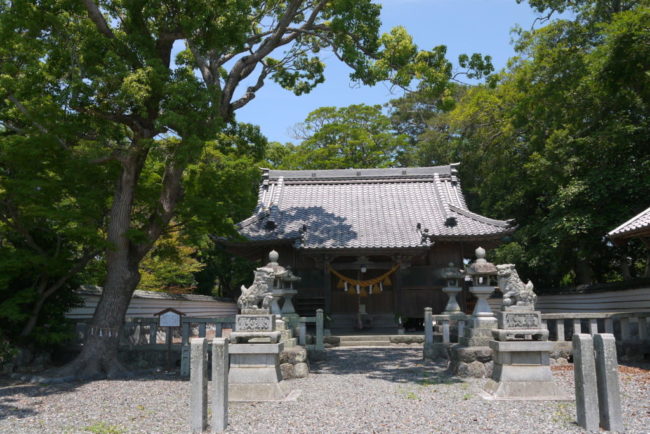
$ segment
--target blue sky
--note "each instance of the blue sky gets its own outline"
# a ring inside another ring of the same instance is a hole
[[[516,0],[379,0],[383,6],[382,13],[383,32],[397,25],[404,26],[421,49],[429,49],[438,45],[446,45],[448,49],[448,58],[455,61],[459,54],[477,52],[491,55],[496,70],[503,68],[510,57],[514,55],[510,31],[517,24],[527,29],[531,27],[537,15],[527,4],[517,4]],[[345,106],[353,104],[383,104],[401,94],[392,93],[384,83],[373,87],[352,87],[349,78],[349,68],[328,55],[323,59],[327,65],[325,73],[325,81],[309,94],[298,97],[269,81],[258,92],[256,98],[237,112],[237,120],[259,125],[263,134],[270,140],[282,142],[295,141],[291,136],[291,128],[296,124],[303,121],[310,111],[323,106]]]

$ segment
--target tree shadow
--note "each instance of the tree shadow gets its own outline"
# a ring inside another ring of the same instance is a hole
[[[12,382],[5,380],[0,380],[0,420],[10,417],[23,418],[33,416],[39,412],[31,408],[20,407],[18,404],[25,399],[32,398],[43,397],[70,392],[84,383],[78,382],[63,383],[51,385],[33,384],[19,382]]]
[[[405,348],[379,347],[372,348],[329,349],[327,359],[312,364],[312,373],[316,375],[320,374],[349,375],[362,374],[369,378],[399,383],[410,383],[424,385],[463,383],[460,379],[449,373],[446,362],[440,362],[422,361],[422,349]]]
[[[358,238],[358,234],[345,217],[337,215],[320,206],[312,206],[304,207],[296,206],[283,209],[272,208],[269,215],[260,219],[253,225],[245,227],[241,232],[248,238],[254,240],[277,239],[279,235],[285,239],[300,239],[303,247],[345,247],[352,241]]]

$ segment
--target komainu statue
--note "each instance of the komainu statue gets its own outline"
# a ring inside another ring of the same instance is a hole
[[[497,266],[499,287],[503,293],[503,306],[528,306],[533,310],[537,297],[533,290],[533,283],[529,280],[525,285],[519,277],[514,264],[501,264]]]
[[[273,281],[274,277],[271,269],[265,268],[257,268],[254,273],[254,280],[251,286],[247,289],[243,284],[241,287],[241,294],[238,299],[237,304],[242,313],[254,311],[262,311],[269,312],[269,306],[273,298],[272,289]],[[261,301],[261,309],[259,305]]]

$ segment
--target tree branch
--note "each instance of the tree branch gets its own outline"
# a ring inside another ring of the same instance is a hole
[[[244,106],[249,102],[254,99],[258,90],[264,85],[264,81],[271,69],[265,64],[255,84],[255,85],[248,87],[244,96],[235,101],[231,105],[233,111],[238,109]]]
[[[112,39],[116,37],[108,25],[104,17],[98,7],[93,0],[83,0],[84,5],[87,10],[89,18],[94,22],[99,32],[105,36]]]
[[[222,117],[226,118],[230,118],[232,111],[231,103],[235,90],[239,83],[249,75],[260,61],[278,47],[283,35],[295,16],[302,0],[292,0],[281,18],[272,34],[265,39],[256,50],[250,55],[245,56],[239,59],[232,68],[224,86],[220,110]]]
[[[169,222],[175,213],[176,207],[182,196],[182,176],[185,166],[172,157],[167,163],[164,172],[162,183],[162,187],[158,203],[158,209],[150,216],[147,231],[147,241],[136,246],[137,256],[141,260],[153,246],[155,242],[164,231]]]
[[[41,133],[46,134],[51,134],[49,130],[44,126],[35,120],[34,120],[29,111],[13,94],[9,94],[8,98],[25,116]],[[64,149],[68,149],[68,145],[62,139],[55,135],[54,136],[59,143]]]

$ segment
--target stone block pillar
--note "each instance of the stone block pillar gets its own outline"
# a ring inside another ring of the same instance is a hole
[[[192,433],[201,433],[207,428],[207,342],[205,338],[191,339],[191,359],[190,382],[190,425]]]
[[[220,433],[224,431],[228,424],[228,386],[229,364],[229,355],[228,340],[223,338],[215,338],[212,343],[212,380],[213,384],[212,405],[212,433]]]
[[[600,426],[604,429],[610,431],[623,432],[625,428],[623,423],[620,396],[616,344],[613,334],[597,334],[593,336],[594,343],[593,343],[596,356],[596,372],[598,391],[598,399],[600,414]]]
[[[585,334],[573,334],[573,350],[575,385],[576,405],[577,421],[578,425],[589,431],[598,431],[599,419],[598,399],[596,373],[592,336]]]

